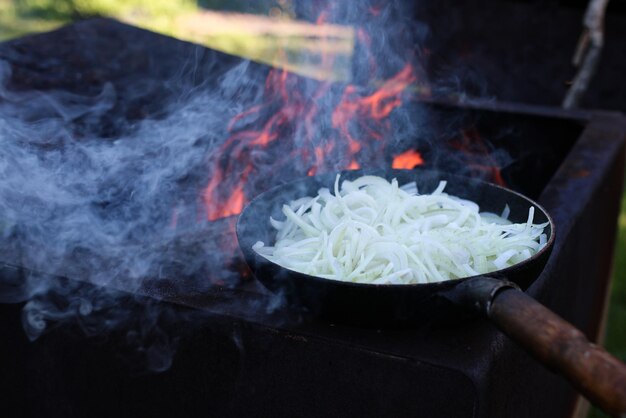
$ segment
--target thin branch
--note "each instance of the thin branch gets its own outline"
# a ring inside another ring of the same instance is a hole
[[[586,91],[596,70],[604,43],[604,23],[606,11],[609,0],[590,0],[583,21],[583,25],[584,29],[579,40],[577,48],[573,58],[573,65],[580,68],[562,104],[564,108],[573,108],[577,107],[582,97]]]

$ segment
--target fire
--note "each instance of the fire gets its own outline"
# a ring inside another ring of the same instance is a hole
[[[356,161],[354,160],[348,165],[347,170],[357,170],[361,168],[359,163]]]
[[[374,5],[369,8],[369,12],[374,16],[379,16],[381,12],[382,8],[382,6],[380,5]]]
[[[361,168],[359,160],[363,153],[367,151],[366,162],[371,163],[372,156],[379,159],[378,166],[383,163],[385,137],[390,134],[391,128],[388,118],[392,111],[403,104],[403,94],[416,79],[412,65],[406,64],[395,76],[383,81],[377,89],[366,88],[350,84],[338,86],[328,82],[317,83],[315,91],[307,95],[299,86],[305,81],[283,70],[271,69],[266,79],[263,104],[256,104],[233,118],[228,124],[229,137],[209,161],[211,177],[202,194],[207,219],[211,221],[240,213],[249,198],[250,179],[273,176],[279,171],[290,176],[319,174],[323,172]],[[253,158],[261,153],[276,158],[269,172],[262,173]],[[251,116],[264,121],[258,129],[241,129],[240,125]],[[329,102],[335,102],[334,106],[327,107]],[[327,17],[321,16],[321,22]]]
[[[215,194],[219,192],[219,186],[223,181],[221,175],[215,176],[209,183],[206,188],[203,196],[207,211],[207,216],[208,220],[213,221],[225,217],[239,214],[243,208],[246,202],[244,188],[245,180],[250,171],[249,167],[242,175],[243,180],[239,182],[229,196],[225,197],[222,205],[212,205]]]
[[[409,150],[405,152],[396,156],[393,160],[392,164],[392,168],[397,169],[412,169],[424,163],[424,161],[420,153],[414,150]]]
[[[461,135],[456,141],[452,143],[452,146],[461,152],[467,161],[467,165],[476,173],[487,180],[495,183],[504,186],[507,185],[502,176],[501,168],[498,162],[494,159],[493,154],[489,148],[487,142],[484,141],[477,129],[472,128],[461,129]]]
[[[284,70],[271,69],[266,77],[262,104],[257,103],[233,118],[227,125],[229,136],[208,161],[211,176],[201,196],[205,212],[202,216],[210,221],[239,214],[252,195],[278,182],[280,176],[286,180],[305,175],[311,176],[327,172],[358,169],[365,163],[370,167],[387,167],[385,147],[392,132],[390,116],[404,101],[406,92],[418,82],[415,70],[411,64],[407,64],[393,76],[379,83],[377,89],[351,84],[336,84],[303,79]],[[499,165],[493,160],[488,146],[475,129],[466,129],[451,145],[462,153],[462,158],[471,169],[494,182],[504,184]],[[394,156],[391,167],[401,169],[412,169],[424,163],[422,153],[412,149]],[[368,39],[367,34],[360,31],[365,44]],[[257,120],[251,127],[245,120]]]
[[[387,128],[385,120],[393,110],[402,104],[401,93],[412,83],[416,80],[411,64],[406,64],[404,68],[394,77],[384,82],[379,89],[372,94],[364,97],[360,96],[356,86],[350,85],[345,88],[342,99],[332,114],[332,126],[340,131],[349,144],[350,152],[354,155],[360,151],[362,145],[360,141],[353,137],[350,132],[350,123],[359,123],[368,132],[369,136],[378,140],[382,140],[382,133],[380,128]],[[368,123],[372,121],[377,124],[368,127]]]

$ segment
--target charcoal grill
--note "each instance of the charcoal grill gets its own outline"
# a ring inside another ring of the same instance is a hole
[[[116,346],[125,336],[115,334],[103,338],[87,338],[73,328],[54,330],[30,344],[20,327],[20,304],[0,304],[1,328],[3,332],[0,385],[5,410],[36,417],[51,412],[61,416],[295,416],[342,415],[373,416],[485,417],[570,416],[578,398],[566,381],[540,366],[484,320],[475,320],[462,326],[425,324],[414,329],[366,329],[314,321],[300,321],[291,312],[263,310],[268,292],[244,275],[235,286],[194,287],[194,283],[178,277],[173,265],[165,278],[146,283],[140,293],[143,303],[158,303],[180,312],[206,312],[201,325],[188,324],[171,368],[160,374],[132,373],[116,356]],[[599,340],[609,284],[618,210],[623,178],[626,119],[618,113],[594,111],[567,112],[551,108],[507,103],[457,103],[434,101],[426,104],[434,125],[449,129],[447,121],[455,120],[459,127],[472,126],[490,139],[506,131],[499,141],[519,162],[504,171],[511,187],[537,200],[552,214],[558,232],[553,254],[542,274],[528,287],[528,293],[583,331],[592,340]],[[120,92],[131,92],[135,74],[141,74],[147,88],[141,95],[122,95],[112,112],[130,124],[145,117],[157,117],[164,104],[175,99],[181,89],[201,84],[238,63],[240,59],[100,18],[82,22],[51,33],[24,38],[0,45],[0,58],[12,64],[11,88],[17,91],[60,89],[85,93],[99,91],[105,81],[113,83]],[[19,282],[30,269],[45,270],[45,266],[21,266],[18,248],[7,241],[0,252],[4,287]],[[182,241],[175,252],[197,251],[216,239],[198,233]],[[193,59],[195,72],[173,85],[180,63]],[[122,125],[99,126],[101,136],[114,137]],[[82,287],[80,272],[69,269],[64,280]],[[219,239],[236,240],[225,224]],[[228,262],[235,266],[242,265],[238,255]],[[201,268],[211,271],[210,262]]]

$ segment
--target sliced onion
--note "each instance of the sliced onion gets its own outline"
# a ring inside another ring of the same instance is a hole
[[[547,238],[544,229],[548,224],[533,224],[535,207],[529,208],[528,219],[525,223],[514,224],[507,220],[510,211],[507,204],[501,216],[491,213],[479,212],[478,204],[444,193],[446,182],[442,180],[432,194],[420,195],[414,182],[399,187],[397,180],[388,181],[378,176],[363,176],[352,181],[343,181],[337,176],[332,192],[326,188],[320,189],[317,196],[300,198],[283,206],[284,220],[270,219],[271,225],[278,231],[275,246],[266,246],[260,241],[252,247],[261,256],[288,269],[324,278],[353,282],[379,284],[403,284],[428,283],[455,279],[499,270],[528,259],[547,244]]]

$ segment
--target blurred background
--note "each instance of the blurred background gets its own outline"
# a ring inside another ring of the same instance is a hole
[[[331,25],[317,26],[295,20],[294,0],[260,0],[252,2],[240,0],[5,0],[0,0],[0,42],[34,33],[48,31],[77,20],[100,16],[107,16],[134,25],[181,39],[202,44],[208,47],[272,65],[278,64],[296,72],[315,78],[342,80],[347,67],[339,60],[334,60],[332,69],[310,64],[294,51],[309,51],[322,50],[349,57],[354,49],[354,34],[351,28]],[[626,361],[626,194],[622,199],[622,209],[618,224],[619,234],[613,285],[605,344],[607,349]],[[333,32],[333,43],[311,42],[310,34],[316,31]],[[596,411],[592,411],[590,416],[603,416]]]
[[[290,18],[293,14],[291,0],[262,0],[251,2],[240,0],[150,0],[134,0],[130,1],[116,0],[0,0],[0,34],[4,39],[53,28],[74,20],[97,16],[111,16],[124,21],[131,21],[139,25],[175,35],[185,31],[185,17],[189,17],[207,10],[254,13],[277,18]]]
[[[354,45],[354,34],[352,28],[329,25],[319,26],[294,20],[294,6],[292,0],[265,0],[250,2],[239,0],[232,1],[220,0],[135,0],[131,1],[115,0],[0,0],[0,41],[38,32],[47,31],[77,20],[98,17],[112,17],[122,22],[185,40],[199,43],[216,50],[249,58],[256,61],[280,66],[315,78],[340,79],[347,78],[345,60],[338,59],[332,68],[326,69],[302,64],[308,60],[302,57],[301,51],[322,50],[326,54],[351,55]],[[316,38],[321,32],[323,36],[333,38],[331,43],[322,43]]]

